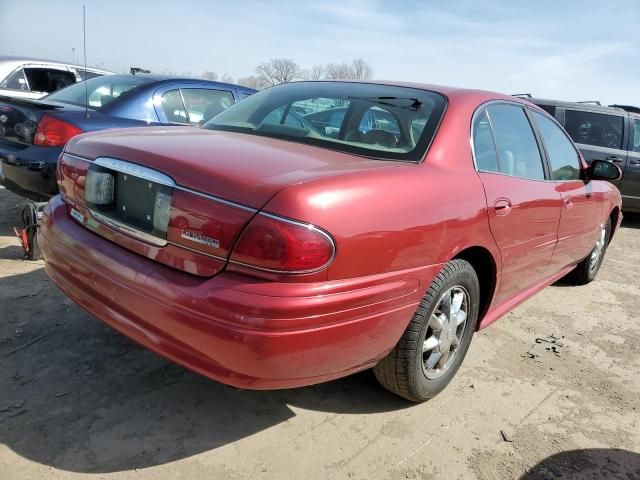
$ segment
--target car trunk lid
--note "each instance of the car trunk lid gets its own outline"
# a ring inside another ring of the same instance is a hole
[[[242,134],[176,127],[172,128],[151,128],[101,132],[76,137],[69,142],[58,170],[59,190],[82,215],[70,213],[89,228],[122,245],[175,268],[205,276],[214,275],[224,267],[242,230],[252,218],[276,193],[290,185],[356,170],[389,166],[389,162],[371,160],[308,146]],[[109,174],[115,198],[107,204],[101,205],[94,202],[92,190],[99,174]],[[178,255],[187,251],[192,255],[188,262]],[[86,214],[98,222],[86,221]],[[164,212],[161,205],[169,205],[169,210]],[[167,220],[164,224],[159,220],[164,214]]]
[[[56,112],[69,109],[77,109],[78,107],[63,105],[57,103],[0,96],[0,142],[15,147],[25,147],[32,144],[39,122],[44,114]]]

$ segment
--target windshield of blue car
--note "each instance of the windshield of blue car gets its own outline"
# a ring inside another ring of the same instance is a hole
[[[80,82],[53,93],[44,98],[48,101],[52,101],[81,106],[85,106],[88,102],[88,107],[99,109],[135,87],[154,81],[152,78],[146,77],[127,75],[108,75],[90,79],[85,82]]]
[[[438,93],[414,88],[350,82],[297,82],[276,86],[254,94],[219,114],[204,125],[205,129],[231,131],[276,138],[374,158],[417,162],[422,159],[434,135],[445,108],[446,99]]]

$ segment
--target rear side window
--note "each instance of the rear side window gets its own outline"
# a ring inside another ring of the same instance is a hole
[[[188,123],[196,125],[201,125],[229,107],[234,103],[234,98],[231,92],[222,90],[202,89],[181,89],[186,109]]]
[[[187,123],[187,115],[183,100],[179,90],[171,90],[164,93],[161,98],[161,105],[168,122],[173,123]]]
[[[538,112],[533,112],[533,116],[541,134],[548,156],[551,169],[551,177],[555,180],[576,180],[580,178],[580,163],[577,151],[571,142],[558,125],[548,118]]]
[[[498,157],[488,117],[485,110],[482,113],[476,116],[473,129],[473,146],[477,169],[486,172],[499,172]]]
[[[542,160],[536,139],[528,119],[522,107],[508,104],[493,104],[486,108],[492,124],[499,160],[500,172],[508,175],[535,180],[544,180],[545,178]]]
[[[624,120],[621,116],[566,109],[565,114],[565,129],[575,143],[617,149],[622,149]]]
[[[14,89],[17,90],[27,91],[28,89],[27,81],[26,80],[23,69],[19,69],[11,74],[0,83],[0,88]]]
[[[25,74],[28,80],[31,91],[50,93],[76,83],[75,75],[71,71],[43,68],[25,68]]]

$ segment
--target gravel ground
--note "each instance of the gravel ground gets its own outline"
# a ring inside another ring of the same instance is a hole
[[[640,217],[628,216],[610,248],[597,281],[583,288],[559,284],[548,288],[498,322],[475,336],[458,376],[442,395],[422,405],[408,404],[378,387],[370,371],[314,387],[268,392],[242,391],[221,385],[178,367],[129,341],[75,306],[49,280],[41,262],[26,262],[10,228],[19,221],[17,205],[25,201],[0,187],[0,476],[2,480],[100,478],[134,479],[347,478],[521,479],[590,478],[640,479]]]

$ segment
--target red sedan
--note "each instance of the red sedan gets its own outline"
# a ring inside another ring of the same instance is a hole
[[[210,120],[203,128],[142,128],[79,135],[68,142],[56,172],[61,194],[48,203],[39,236],[48,274],[65,293],[95,316],[145,346],[212,379],[242,388],[269,389],[314,384],[372,367],[382,386],[412,401],[423,401],[442,391],[460,367],[475,330],[484,328],[538,291],[568,274],[579,285],[593,280],[621,219],[619,191],[607,181],[621,174],[615,165],[597,160],[588,167],[563,129],[546,113],[528,102],[495,93],[422,85],[337,82],[302,82],[278,86],[255,94]]]

